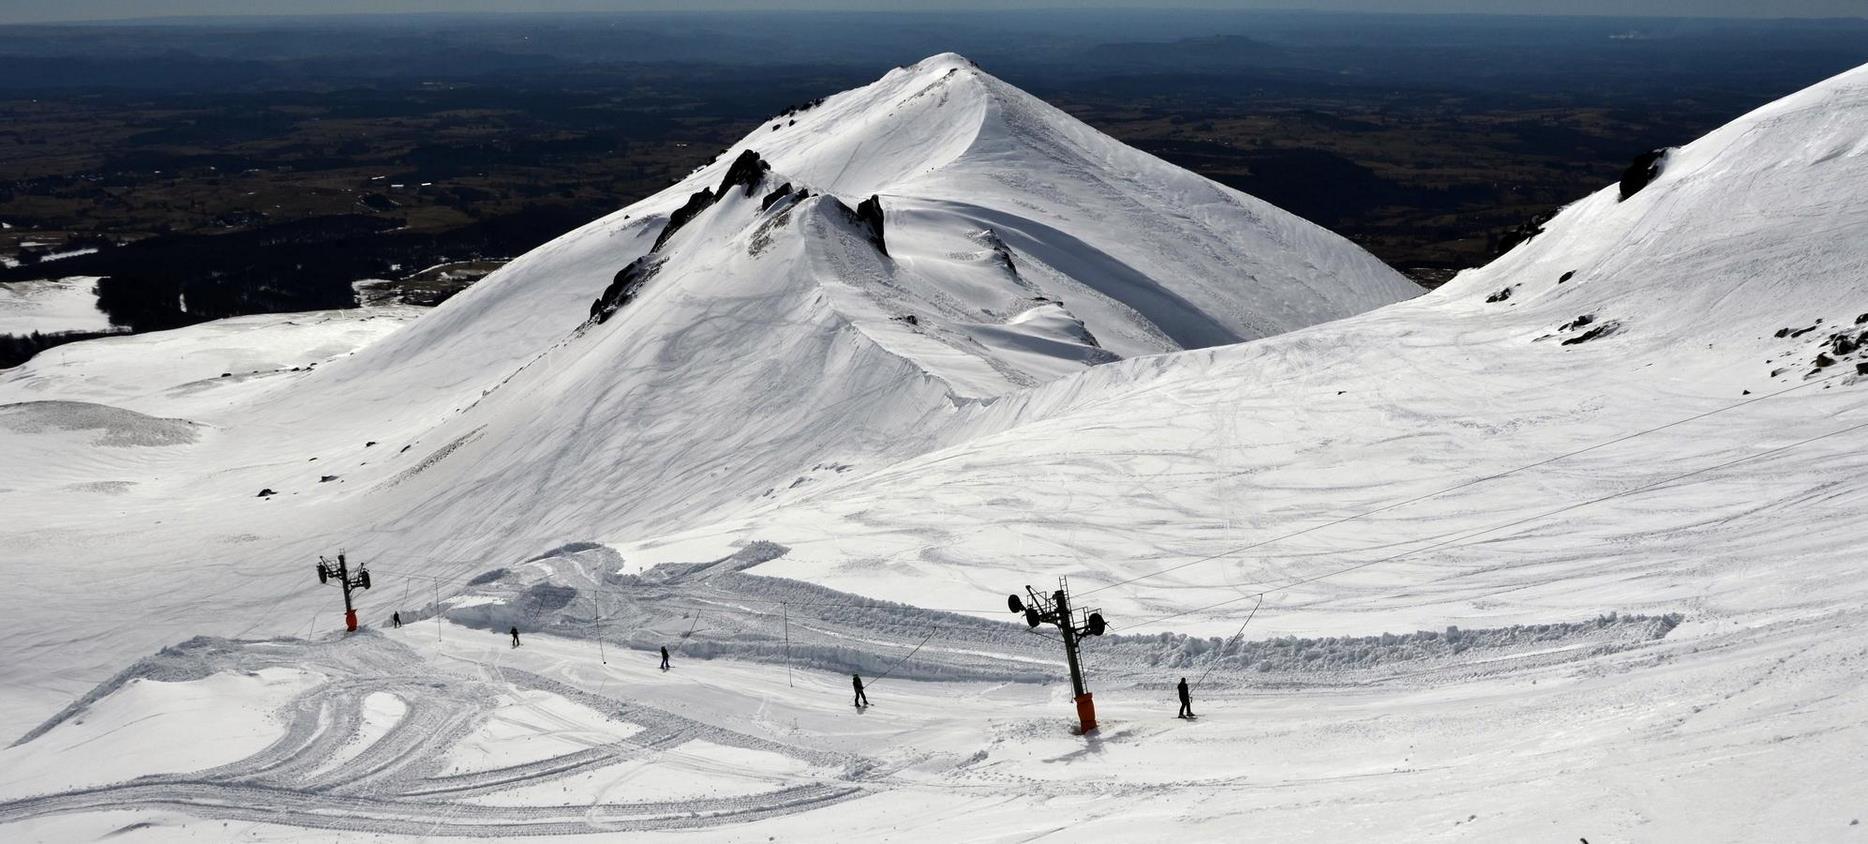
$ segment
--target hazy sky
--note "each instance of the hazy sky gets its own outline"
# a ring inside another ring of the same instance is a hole
[[[734,9],[898,10],[1052,8],[1293,8],[1325,10],[1529,14],[1546,14],[1554,10],[1574,14],[1738,17],[1868,17],[1868,0],[1204,0],[1087,0],[1073,3],[1056,0],[769,0],[0,0],[0,22],[6,23],[196,15],[285,14],[389,12],[586,11]]]

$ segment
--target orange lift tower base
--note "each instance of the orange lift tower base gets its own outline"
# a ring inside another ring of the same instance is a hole
[[[317,565],[317,573],[321,584],[326,584],[334,579],[341,585],[345,608],[346,632],[355,632],[358,627],[356,611],[353,606],[351,593],[353,588],[369,589],[371,585],[369,573],[362,565],[354,575],[348,571],[345,554],[339,553],[336,561],[332,562],[321,556]]]
[[[1079,734],[1088,734],[1098,728],[1092,696],[1085,687],[1079,657],[1081,636],[1102,636],[1106,628],[1105,620],[1099,611],[1090,611],[1080,627],[1076,622],[1070,606],[1066,580],[1060,577],[1060,588],[1047,598],[1038,594],[1030,586],[1026,586],[1029,603],[1025,603],[1015,594],[1008,596],[1008,607],[1014,613],[1023,614],[1029,627],[1034,628],[1043,623],[1053,624],[1059,628],[1064,644],[1073,687],[1073,696],[1079,720]]]

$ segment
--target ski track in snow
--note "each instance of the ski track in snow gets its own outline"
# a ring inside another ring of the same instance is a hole
[[[165,653],[117,680],[116,686],[142,677],[313,666],[333,679],[295,697],[281,712],[285,733],[266,750],[234,763],[187,774],[145,776],[126,783],[0,802],[0,825],[52,814],[165,808],[211,818],[271,823],[347,832],[489,837],[704,828],[808,810],[861,795],[866,787],[861,782],[836,780],[783,785],[753,796],[630,803],[607,802],[558,806],[490,806],[462,800],[560,779],[639,758],[677,751],[687,742],[700,741],[785,755],[822,768],[861,768],[842,756],[783,745],[638,704],[626,704],[522,671],[503,670],[503,684],[440,673],[424,667],[415,653],[382,637],[369,635],[323,643],[281,640],[253,644],[195,640]],[[552,692],[644,729],[626,739],[527,763],[448,775],[437,773],[444,753],[481,723],[494,707],[495,692],[509,684]],[[346,756],[344,748],[360,738],[364,699],[372,694],[390,694],[408,706],[407,713],[357,754]]]
[[[124,782],[0,801],[0,826],[65,814],[165,811],[209,819],[277,824],[355,834],[510,836],[701,829],[817,810],[891,789],[932,787],[928,773],[950,765],[963,776],[938,787],[966,791],[1009,785],[1061,798],[1086,790],[1011,773],[972,769],[977,761],[921,752],[887,762],[847,751],[793,744],[705,722],[617,695],[632,686],[589,682],[590,637],[604,636],[614,659],[647,664],[658,642],[673,639],[678,670],[706,672],[717,656],[836,676],[855,670],[868,676],[872,694],[898,694],[915,679],[967,686],[1055,683],[1062,669],[1055,641],[1010,624],[870,600],[808,584],[743,573],[744,569],[783,555],[784,548],[765,543],[715,562],[661,566],[642,575],[613,576],[616,554],[603,546],[575,542],[517,566],[488,573],[443,603],[450,618],[503,637],[508,621],[521,616],[531,642],[553,634],[580,643],[574,663],[552,655],[559,678],[506,664],[506,646],[428,652],[420,608],[403,611],[407,641],[372,631],[322,641],[192,639],[136,664],[15,743],[24,752],[132,682],[187,682],[223,672],[248,674],[281,667],[313,671],[324,680],[279,706],[282,734],[257,754],[200,771],[142,776]],[[1091,675],[1103,693],[1170,696],[1174,673],[1199,673],[1198,693],[1205,702],[1270,691],[1381,688],[1391,694],[1536,673],[1650,647],[1674,627],[1669,619],[1620,617],[1514,629],[1411,634],[1368,640],[1210,640],[1166,635],[1092,638],[1084,648]],[[671,759],[760,781],[758,793],[711,798],[504,805],[502,796],[646,761]],[[551,694],[638,730],[614,741],[530,704],[534,737],[555,736],[582,748],[521,762],[459,769],[448,762],[454,748],[482,727],[512,689]],[[695,741],[794,759],[820,775],[804,777],[720,768],[682,750]],[[370,727],[365,711],[371,696],[389,696],[403,707],[392,723]],[[1097,783],[1088,791],[1138,796],[1165,787]],[[765,697],[750,724],[804,739],[768,716]],[[1107,731],[1097,742],[1136,741],[1138,726]],[[549,610],[536,604],[557,589],[578,592]]]
[[[700,829],[820,809],[883,789],[928,786],[918,775],[901,779],[906,767],[843,752],[797,746],[706,723],[500,663],[500,650],[450,670],[378,632],[326,640],[192,640],[139,663],[14,744],[24,749],[132,681],[184,682],[219,672],[251,673],[274,667],[309,668],[327,679],[287,701],[277,714],[284,733],[265,749],[238,761],[195,772],[144,776],[125,782],[0,802],[0,826],[58,814],[164,810],[213,819],[270,823],[343,832],[477,837]],[[1424,654],[1416,640],[1364,664],[1283,662],[1276,671],[1225,659],[1229,647],[1181,637],[1165,654],[1161,637],[1093,639],[1086,649],[1101,688],[1170,694],[1171,671],[1198,668],[1203,655],[1214,679],[1199,686],[1203,699],[1275,688],[1422,687],[1535,671],[1643,646],[1665,634],[1650,618],[1566,624],[1520,639],[1501,631],[1467,631],[1465,647]],[[794,776],[768,777],[765,789],[753,795],[659,801],[496,806],[501,794],[682,751],[692,741],[786,756],[825,774],[800,781]],[[450,773],[443,770],[450,750],[487,721],[508,689],[540,691],[577,703],[640,730],[615,741],[584,739],[577,727],[539,711],[541,721],[561,723],[584,749],[525,762]],[[977,651],[936,646],[915,651],[911,670],[892,675],[969,683],[1055,681],[1059,669],[1055,643],[994,622],[945,615],[942,640],[951,643],[958,627],[991,632]],[[838,652],[861,667],[899,661],[930,613],[905,607],[916,616],[906,624],[857,615],[866,638],[844,638]],[[770,631],[741,631],[716,639],[719,651],[772,664],[779,655],[745,643],[766,640]],[[373,695],[390,695],[406,708],[386,730],[365,728],[365,701]],[[809,655],[805,625],[791,626],[800,668],[843,670]],[[702,591],[693,606],[730,609],[734,602],[724,589]],[[804,584],[790,584],[800,601],[854,600]],[[551,632],[592,631],[587,618],[542,623]],[[647,660],[627,644],[612,640],[619,658]],[[1114,730],[1098,741],[1126,741],[1129,730]],[[996,777],[989,775],[960,789],[989,787]],[[670,596],[631,590],[650,603]],[[1059,797],[1080,791],[1043,786]],[[1033,667],[1007,671],[1008,661]],[[886,683],[870,673],[872,690]],[[616,619],[631,627],[647,619]],[[676,657],[689,670],[691,653]],[[745,578],[728,572],[710,580]],[[768,583],[755,594],[776,594]]]

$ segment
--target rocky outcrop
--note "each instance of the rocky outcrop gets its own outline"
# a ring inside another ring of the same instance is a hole
[[[884,213],[878,196],[873,195],[858,205],[854,213],[855,220],[867,229],[869,239],[883,255],[888,255],[884,232]]]
[[[1653,149],[1637,156],[1623,173],[1619,185],[1619,201],[1624,201],[1637,193],[1661,174],[1669,148]]]
[[[704,189],[691,195],[686,203],[671,214],[668,221],[659,235],[651,251],[659,251],[673,235],[704,210],[712,206],[717,199],[717,195],[712,190]]]
[[[714,189],[703,189],[691,195],[683,205],[672,213],[649,253],[618,272],[611,283],[591,305],[590,320],[600,325],[632,299],[659,265],[659,261],[651,260],[679,230],[727,195],[731,189],[740,188],[747,197],[752,196],[772,168],[755,150],[744,150],[729,166],[719,186]],[[765,197],[762,208],[768,208],[791,187],[787,184]]]
[[[1612,335],[1620,329],[1620,322],[1611,320],[1597,324],[1592,328],[1582,334],[1562,340],[1561,345],[1567,346],[1580,344]]]
[[[632,300],[660,266],[660,262],[651,253],[636,260],[617,273],[612,282],[592,304],[590,314],[590,322],[597,324],[603,323]]]
[[[1544,227],[1551,217],[1547,214],[1537,214],[1492,236],[1493,243],[1492,254],[1498,256],[1505,254],[1517,246],[1531,240],[1544,231]]]
[[[792,190],[792,186],[788,181],[766,195],[762,200],[761,205],[761,211],[768,210],[775,204],[790,194]]]
[[[720,185],[716,191],[716,200],[724,196],[730,187],[742,187],[745,196],[750,197],[771,168],[755,151],[749,149],[741,153],[729,167]]]
[[[771,170],[770,165],[762,159],[756,151],[746,149],[729,166],[719,186],[715,190],[704,189],[691,195],[686,203],[670,215],[669,219],[651,251],[659,251],[673,235],[702,212],[716,203],[735,187],[741,188],[745,196],[750,197]]]

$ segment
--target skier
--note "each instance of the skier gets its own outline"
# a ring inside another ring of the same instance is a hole
[[[511,646],[515,648],[520,646],[519,632],[515,626],[512,626],[509,632],[511,637]]]
[[[392,613],[392,628],[398,628],[403,625],[398,612]]]
[[[859,675],[853,673],[852,677],[854,692],[854,704],[859,710],[869,705],[866,695],[864,685]]]
[[[1180,709],[1177,717],[1185,719],[1191,719],[1195,717],[1191,709],[1191,700],[1189,688],[1186,678],[1182,677],[1178,683],[1177,690],[1180,703]]]
[[[665,646],[661,646],[660,650],[661,660],[660,669],[665,670],[670,669],[669,652]]]

